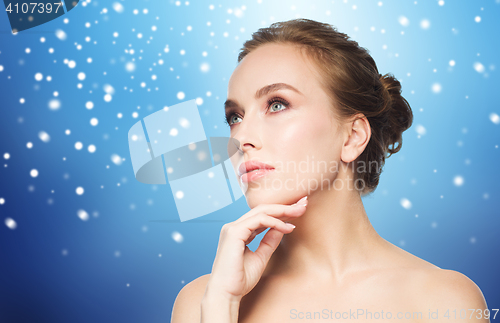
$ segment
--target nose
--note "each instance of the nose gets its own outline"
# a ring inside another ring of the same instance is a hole
[[[240,152],[245,153],[252,150],[261,148],[261,145],[259,135],[259,130],[257,126],[257,120],[253,120],[247,115],[240,123],[237,127],[237,133],[232,137],[239,142],[239,148]]]

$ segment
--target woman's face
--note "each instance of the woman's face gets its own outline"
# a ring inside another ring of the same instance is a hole
[[[327,190],[337,175],[337,167],[332,171],[335,162],[338,167],[343,140],[339,131],[340,124],[334,119],[330,99],[320,86],[317,73],[309,59],[302,55],[300,51],[292,45],[276,44],[266,44],[253,51],[242,60],[233,72],[228,85],[228,99],[225,104],[227,118],[231,128],[230,135],[239,141],[241,151],[232,156],[231,160],[236,174],[241,163],[251,160],[255,160],[269,165],[275,168],[264,176],[248,182],[242,182],[241,177],[237,175],[250,208],[263,203],[290,204],[315,190]],[[282,84],[271,88],[271,91],[261,90],[273,84]]]

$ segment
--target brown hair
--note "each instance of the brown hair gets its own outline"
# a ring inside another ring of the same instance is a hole
[[[401,95],[401,83],[390,73],[383,75],[379,74],[376,64],[366,48],[360,47],[356,41],[349,39],[348,35],[337,31],[334,26],[308,19],[301,18],[282,22],[272,23],[268,28],[261,28],[256,32],[252,34],[252,39],[245,42],[238,57],[238,63],[247,55],[258,47],[267,43],[292,44],[305,51],[315,64],[321,77],[320,82],[336,107],[335,114],[342,119],[351,117],[359,113],[363,114],[369,122],[371,129],[371,137],[364,151],[354,162],[357,170],[358,162],[363,162],[364,172],[356,171],[355,180],[359,179],[363,181],[364,187],[358,191],[363,195],[373,192],[379,183],[379,179],[386,158],[399,151],[402,145],[402,133],[412,125],[413,119],[413,114],[408,102]],[[376,165],[374,170],[372,164]]]

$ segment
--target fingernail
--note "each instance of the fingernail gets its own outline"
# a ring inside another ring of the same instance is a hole
[[[286,225],[292,228],[295,228],[296,226],[290,223],[285,223]]]
[[[307,196],[306,196],[302,198],[295,204],[302,204],[307,203]]]

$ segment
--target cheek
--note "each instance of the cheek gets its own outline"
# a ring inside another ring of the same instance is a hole
[[[326,161],[329,166],[331,161],[334,161],[340,158],[340,138],[336,137],[335,129],[336,125],[332,123],[332,121],[329,116],[312,116],[308,114],[304,116],[297,116],[292,119],[287,120],[287,124],[278,124],[268,136],[268,142],[272,142],[272,146],[274,149],[272,156],[278,161],[282,162],[285,168],[287,162],[292,162],[309,161],[309,163],[321,161]]]
[[[274,127],[270,139],[273,143],[274,151],[271,155],[277,160],[285,163],[287,162],[300,161],[303,154],[303,147],[307,146],[312,139],[310,132],[312,130],[311,127],[298,120],[300,118],[295,118],[292,120],[288,120],[287,123]]]

